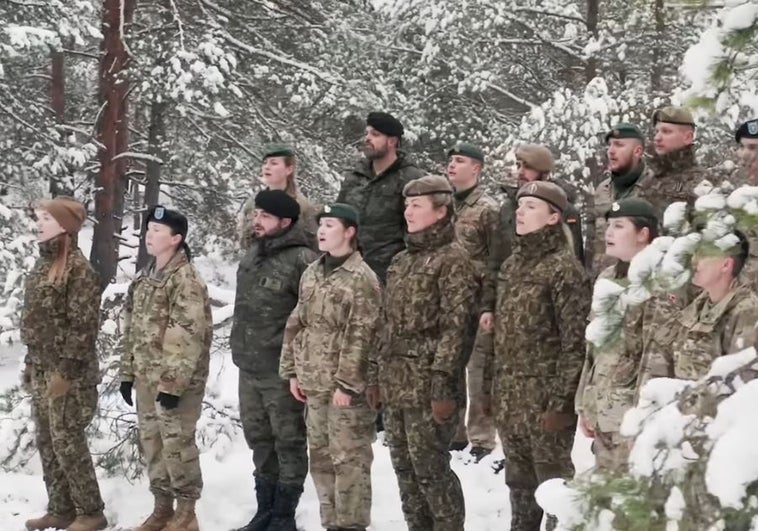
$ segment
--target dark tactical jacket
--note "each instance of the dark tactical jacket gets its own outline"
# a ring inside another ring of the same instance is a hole
[[[257,238],[241,260],[238,270],[234,317],[230,339],[233,361],[240,369],[261,376],[278,377],[279,361],[286,323],[298,300],[298,290],[301,277],[308,265],[318,257],[309,247],[309,239],[303,228],[297,224],[285,233],[274,237]]]
[[[403,154],[399,153],[396,162],[380,175],[374,175],[370,160],[365,159],[356,168],[346,173],[336,202],[348,203],[358,210],[360,217],[360,238],[364,259],[384,284],[386,280],[386,273],[393,256],[405,248],[404,239],[405,229],[403,187],[410,181],[421,177],[426,173],[418,168]]]

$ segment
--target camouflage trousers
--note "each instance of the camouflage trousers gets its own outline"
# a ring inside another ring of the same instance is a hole
[[[135,383],[140,442],[147,466],[151,492],[156,496],[193,500],[200,498],[203,484],[199,460],[199,452],[195,440],[196,425],[200,417],[204,392],[204,388],[190,388],[182,395],[176,408],[169,410],[162,408],[156,400],[158,393],[157,387],[144,382],[137,378]]]
[[[484,373],[487,356],[493,356],[493,332],[486,332],[480,329],[477,333],[472,352],[467,368],[468,410],[467,418],[465,408],[461,414],[453,441],[459,442],[468,441],[474,446],[492,449],[496,446],[496,432],[492,416],[484,412],[484,403],[488,394],[484,389],[485,383]]]
[[[398,481],[402,507],[409,531],[463,531],[465,516],[464,497],[459,479],[450,467],[450,455],[448,448],[457,424],[457,415],[447,423],[439,425],[432,419],[431,408],[408,408],[388,406],[385,410],[386,439],[389,446],[391,459]]]
[[[43,475],[48,497],[48,512],[60,516],[76,514],[88,515],[100,512],[104,508],[85,432],[97,409],[98,394],[96,386],[79,386],[75,381],[66,395],[53,399],[46,397],[48,376],[44,372],[35,370],[32,379],[32,415],[36,428],[36,445],[41,458]]]
[[[293,397],[289,390],[289,385],[276,374],[263,377],[258,377],[240,369],[239,374],[239,396],[241,421],[246,441],[253,454],[253,460],[256,476],[273,483],[302,487],[308,471],[308,461],[304,412],[304,406]]]
[[[353,397],[353,404],[348,407],[337,407],[332,404],[332,393],[307,393],[307,408],[306,421],[310,454],[310,471],[319,497],[321,522],[324,528],[364,528],[370,525],[372,491],[371,482],[371,467],[373,459],[373,444],[376,413],[368,407],[364,396]]]
[[[603,433],[595,430],[595,436],[592,447],[596,462],[596,468],[607,472],[616,473],[624,473],[628,467],[628,462],[631,439],[623,437],[618,433]]]
[[[571,479],[574,474],[571,454],[575,433],[575,426],[558,432],[547,432],[540,427],[541,412],[535,411],[534,404],[540,404],[539,398],[528,402],[529,395],[508,401],[508,413],[501,412],[498,420],[499,432],[505,456],[505,481],[509,488],[512,514],[511,521],[511,529],[522,531],[539,531],[543,513],[534,496],[537,487],[544,481],[555,478]],[[548,518],[548,531],[554,529],[556,524],[553,518]]]

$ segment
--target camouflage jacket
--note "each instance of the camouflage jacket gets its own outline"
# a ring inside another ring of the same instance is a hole
[[[456,239],[467,252],[482,281],[486,273],[489,256],[498,230],[498,205],[496,201],[484,192],[478,185],[462,200],[455,199],[455,210],[456,216],[455,225]]]
[[[405,229],[403,187],[411,180],[422,177],[425,173],[402,154],[398,154],[398,160],[380,175],[374,175],[371,161],[365,159],[353,170],[345,174],[337,200],[339,202],[350,204],[358,210],[360,217],[360,240],[365,260],[384,284],[387,270],[394,255],[405,248],[404,239]]]
[[[314,250],[317,250],[316,234],[317,230],[316,216],[319,212],[319,207],[311,203],[308,198],[298,191],[295,198],[300,207],[300,216],[297,223],[304,231],[307,238],[308,246]],[[239,223],[240,245],[243,250],[249,249],[252,245],[256,238],[253,228],[252,220],[252,216],[255,209],[255,196],[251,196],[244,204],[241,213]]]
[[[618,432],[624,413],[633,406],[637,390],[637,380],[643,353],[644,338],[643,331],[648,324],[645,319],[651,316],[645,311],[653,302],[649,301],[630,309],[624,317],[620,338],[601,352],[588,343],[587,353],[576,397],[575,404],[577,413],[587,419],[590,425],[602,433]],[[626,281],[625,263],[607,268],[598,277]]]
[[[494,396],[500,400],[499,409],[505,412],[519,385],[512,385],[513,381],[531,380],[531,388],[540,390],[541,397],[518,397],[521,402],[526,398],[544,411],[574,412],[574,400],[585,357],[584,331],[590,310],[591,292],[588,277],[568,245],[561,226],[547,228],[516,238],[513,254],[503,263],[498,275],[495,325]]]
[[[518,188],[503,185],[502,189],[506,194],[506,199],[500,209],[498,217],[499,225],[488,261],[487,271],[483,283],[480,312],[493,312],[495,308],[497,283],[498,274],[503,263],[511,254],[515,237],[515,215],[518,205],[516,197]],[[566,194],[569,201],[569,207],[563,215],[563,220],[569,228],[572,235],[575,254],[579,261],[583,263],[583,241],[580,215],[573,203],[576,199],[576,193],[574,188],[564,180],[556,178],[549,180],[562,188]]]
[[[270,376],[278,379],[279,360],[287,320],[297,303],[301,276],[308,266],[318,257],[309,247],[308,239],[303,228],[297,224],[284,233],[273,237],[257,238],[239,263],[233,322],[230,338],[233,362],[242,370],[260,376]]]
[[[388,270],[384,310],[384,328],[378,356],[379,381],[385,403],[401,407],[428,407],[432,399],[454,399],[465,405],[465,391],[462,387],[465,364],[463,345],[477,288],[477,277],[467,253],[455,240],[455,230],[451,220],[443,220],[428,229],[406,236],[407,250],[400,253],[394,258]]]
[[[614,202],[634,196],[637,192],[634,186],[645,172],[645,163],[640,163],[633,169],[622,175],[611,174],[595,188],[590,223],[594,223],[595,233],[593,248],[592,271],[598,274],[615,263],[615,259],[605,255],[605,232],[607,225],[605,216]],[[617,183],[621,181],[630,181],[627,186],[621,187]]]
[[[298,304],[288,320],[279,369],[280,377],[288,379],[296,375],[300,385],[306,393],[332,392],[337,388],[354,395],[363,393],[368,383],[369,358],[376,345],[381,309],[381,289],[377,276],[364,261],[359,252],[354,252],[343,264],[326,275],[323,257],[309,266],[301,279]]]
[[[193,265],[189,263],[184,252],[179,251],[162,270],[156,271],[154,260],[140,272],[130,286],[127,297],[124,342],[121,360],[121,381],[141,380],[165,393],[180,396],[189,388],[203,390],[208,376],[210,347],[212,336],[212,318],[206,285]]]
[[[43,371],[58,371],[66,379],[88,385],[95,385],[100,382],[99,364],[96,349],[96,341],[99,329],[100,289],[99,277],[77,246],[77,238],[71,238],[69,251],[67,255],[64,280],[59,283],[51,283],[47,277],[60,249],[61,239],[40,243],[40,255],[33,268],[26,278],[24,303],[21,322],[21,340],[27,347],[26,362]]]
[[[735,283],[734,287],[725,298],[715,304],[710,303],[707,293],[703,292],[686,308],[676,318],[675,338],[669,350],[671,367],[675,378],[694,380],[704,377],[710,369],[712,362],[718,357],[734,353],[740,350],[753,346],[758,315],[758,296],[748,287]]]
[[[704,169],[697,164],[695,156],[695,146],[690,146],[671,152],[664,155],[655,155],[649,160],[647,170],[643,176],[635,185],[633,194],[649,201],[659,211],[661,220],[664,211],[671,203],[681,201],[686,202],[692,207],[696,198],[694,190],[706,176]]]

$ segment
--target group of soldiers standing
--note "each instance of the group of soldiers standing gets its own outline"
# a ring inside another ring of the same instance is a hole
[[[694,189],[707,175],[694,156],[695,123],[687,109],[668,107],[653,113],[653,154],[645,156],[645,136],[635,124],[616,124],[606,135],[609,177],[598,185],[589,214],[597,226],[593,257],[584,258],[581,221],[570,185],[556,177],[553,156],[547,146],[525,145],[517,147],[518,183],[502,205],[485,191],[480,178],[486,157],[477,146],[459,142],[448,151],[447,176],[427,175],[400,149],[404,131],[397,118],[382,112],[368,114],[361,164],[346,174],[335,202],[316,208],[297,190],[295,152],[286,145],[268,147],[260,176],[266,187],[243,206],[240,261],[230,347],[239,372],[240,415],[246,440],[253,452],[257,513],[240,531],[295,531],[295,512],[309,471],[317,489],[322,525],[329,531],[363,531],[370,525],[372,444],[380,414],[398,482],[403,512],[409,531],[462,531],[466,508],[460,482],[450,467],[450,450],[468,450],[477,461],[494,450],[497,433],[503,443],[514,530],[537,531],[544,515],[533,497],[538,484],[548,479],[574,476],[570,455],[577,423],[593,439],[598,468],[617,471],[624,469],[629,445],[618,433],[621,416],[633,404],[640,385],[654,376],[701,378],[713,358],[752,344],[758,306],[750,258],[755,234],[736,233],[733,248],[696,257],[693,287],[652,299],[624,318],[622,338],[606,351],[588,347],[585,338],[593,276],[625,280],[631,260],[659,234],[662,212],[672,201],[694,202]],[[147,217],[146,243],[153,259],[128,290],[120,390],[130,407],[134,394],[155,509],[138,531],[198,530],[194,507],[203,486],[194,434],[206,385],[212,328],[207,289],[190,260],[187,218],[159,205]],[[81,205],[67,197],[38,205],[41,258],[28,281],[22,333],[28,352],[24,381],[30,390],[50,502],[46,516],[27,522],[27,529],[64,528],[76,531],[105,528],[103,507],[83,431],[95,412],[97,316],[83,309],[97,307],[96,277],[77,247],[76,234],[84,219]],[[737,129],[744,182],[757,183],[758,119]]]

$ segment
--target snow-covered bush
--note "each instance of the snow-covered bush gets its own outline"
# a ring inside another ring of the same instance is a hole
[[[562,530],[585,530],[740,530],[755,529],[758,522],[758,426],[755,419],[755,405],[758,400],[758,361],[754,347],[717,359],[704,379],[694,382],[662,378],[650,380],[641,390],[639,404],[625,415],[620,432],[634,441],[629,460],[629,474],[613,476],[591,471],[566,484],[559,479],[542,484],[537,494],[538,500],[546,511],[557,515]]]

